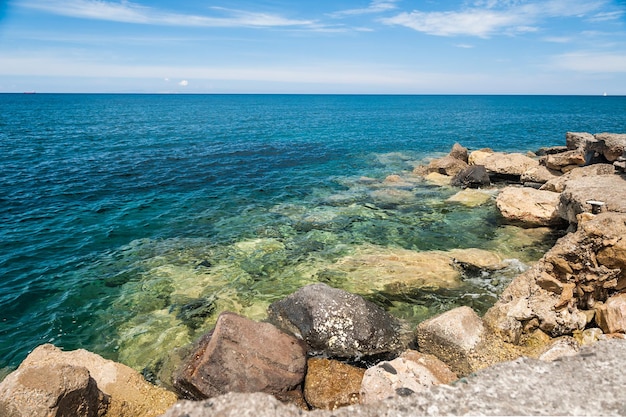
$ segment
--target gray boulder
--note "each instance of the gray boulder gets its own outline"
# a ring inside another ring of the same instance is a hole
[[[319,283],[306,286],[287,297],[270,305],[269,310],[269,320],[278,327],[305,341],[310,355],[324,355],[340,358],[358,358],[383,354],[400,352],[406,347],[410,339],[410,332],[400,320],[390,315],[381,308],[357,295]]]
[[[456,174],[451,181],[451,185],[464,188],[479,188],[489,186],[491,183],[490,178],[485,167],[482,165],[472,165]]]

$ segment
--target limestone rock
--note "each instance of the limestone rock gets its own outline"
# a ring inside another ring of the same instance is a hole
[[[468,149],[462,146],[458,143],[455,143],[449,153],[449,156],[462,161],[466,163],[468,162]]]
[[[558,171],[549,168],[543,165],[540,165],[532,167],[521,175],[521,182],[525,184],[528,183],[535,183],[544,184],[549,181],[559,177],[564,174],[560,171]]]
[[[571,166],[581,166],[585,165],[586,160],[584,151],[577,149],[555,154],[547,155],[542,161],[548,169],[559,171]]]
[[[444,253],[452,257],[453,261],[461,266],[465,270],[496,270],[501,269],[505,266],[502,262],[501,256],[493,252],[481,249],[473,248],[467,248],[465,249],[454,249]]]
[[[438,173],[439,172],[432,172],[427,174],[424,178],[429,182],[439,186],[447,186],[451,184],[452,178],[450,176]]]
[[[106,359],[94,353],[81,349],[65,352],[50,344],[45,344],[38,347],[22,362],[22,366],[34,366],[64,364],[76,367],[83,367],[87,369],[101,391],[110,398],[107,417],[151,417],[160,415],[178,399],[174,393],[148,383],[137,371],[125,365]]]
[[[399,396],[406,396],[418,392],[424,391],[434,385],[451,383],[458,377],[449,369],[447,365],[432,355],[425,354],[412,350],[408,350],[394,360],[382,362],[366,370],[361,387],[361,404],[372,404],[390,397]]]
[[[60,417],[71,416],[100,417],[105,415],[110,400],[98,387],[86,368],[62,363],[52,363],[34,364],[28,363],[20,365],[17,370],[6,377],[0,385],[0,415],[4,417]]]
[[[226,311],[219,316],[214,330],[201,338],[196,347],[175,376],[174,386],[185,398],[198,399],[208,398],[229,392],[263,392],[279,396],[291,390],[303,383],[306,365],[306,349],[296,338],[282,332],[271,324],[256,322]]]
[[[571,223],[577,223],[577,216],[582,213],[595,211],[590,202],[591,201],[598,201],[604,203],[600,211],[608,211],[613,212],[626,213],[626,179],[618,175],[608,175],[604,176],[586,177],[580,179],[567,181],[565,190],[561,194],[558,206],[557,208],[560,216]]]
[[[304,388],[304,395],[308,404],[314,408],[332,410],[340,407],[359,403],[360,399],[360,388],[365,370],[335,360],[331,360],[323,358],[312,358],[308,360],[307,371]]]
[[[560,194],[548,191],[544,191],[526,187],[515,187],[511,186],[502,190],[496,198],[496,204],[501,213],[507,220],[529,226],[552,226],[561,224],[563,222],[557,210],[557,205],[559,202]]]
[[[595,137],[592,134],[584,132],[566,132],[566,145],[568,150],[584,149],[587,145],[587,143],[596,141]]]
[[[485,166],[485,167],[490,176],[498,178],[510,179],[518,181],[522,175],[532,167],[539,165],[539,162],[522,154],[516,153],[494,153],[487,156],[480,163]]]
[[[442,158],[433,160],[429,164],[428,168],[428,172],[436,172],[445,175],[453,177],[468,167],[467,163],[461,160],[454,157],[448,155]]]
[[[484,165],[471,165],[457,174],[453,178],[450,185],[465,188],[479,188],[488,186],[492,183]]]
[[[483,163],[484,159],[493,154],[495,152],[491,149],[487,148],[482,148],[484,149],[477,150],[470,153],[468,157],[468,164],[471,165],[483,165]]]
[[[626,134],[606,133],[599,133],[594,135],[595,138],[598,144],[599,149],[593,149],[600,152],[601,152],[608,162],[612,162],[621,157],[626,156]]]
[[[611,296],[604,304],[599,305],[596,309],[596,321],[604,333],[626,333],[626,293]]]
[[[572,356],[576,355],[580,351],[580,347],[578,343],[573,337],[568,336],[564,336],[553,340],[544,350],[539,357],[539,360],[548,361],[552,361],[556,360],[565,356]]]
[[[562,192],[565,190],[568,181],[590,176],[609,175],[613,175],[615,172],[615,168],[609,164],[595,164],[583,167],[578,167],[559,177],[548,180],[540,189],[545,191]]]
[[[293,334],[306,342],[310,355],[326,355],[338,358],[349,358],[364,357],[401,351],[407,344],[410,337],[404,323],[387,313],[380,307],[358,296],[339,289],[332,288],[325,284],[319,283],[306,286],[285,298],[271,304],[268,310],[270,321],[280,328]]]
[[[465,189],[448,198],[446,201],[453,203],[458,203],[468,207],[474,207],[479,206],[491,201],[492,197],[491,193],[478,190],[470,189]]]

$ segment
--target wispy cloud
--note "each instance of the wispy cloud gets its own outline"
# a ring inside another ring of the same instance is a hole
[[[567,53],[554,56],[551,62],[551,68],[559,70],[564,70],[588,73],[626,73],[626,57],[624,54],[615,52],[594,52],[580,51],[578,52]]]
[[[213,8],[220,16],[194,15],[163,11],[128,1],[80,0],[53,1],[43,0],[27,0],[16,3],[20,6],[53,14],[78,18],[111,21],[127,23],[172,26],[229,27],[318,27],[315,21],[291,19],[275,14],[252,12],[220,8]]]
[[[427,34],[441,36],[451,36],[466,35],[486,38],[498,34],[512,34],[528,32],[537,30],[537,26],[546,19],[561,17],[583,16],[600,9],[606,2],[602,0],[591,1],[577,0],[556,0],[523,2],[512,0],[480,0],[460,10],[446,11],[431,11],[427,12],[416,10],[409,12],[404,12],[390,18],[381,19],[382,22],[391,25],[401,25]]]
[[[367,7],[338,11],[330,14],[331,17],[340,18],[342,17],[359,15],[380,13],[385,12],[396,9],[398,0],[373,0]]]

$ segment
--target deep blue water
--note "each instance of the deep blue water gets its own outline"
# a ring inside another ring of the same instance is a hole
[[[128,358],[152,342],[139,340],[159,321],[161,333],[183,320],[176,309],[190,300],[212,298],[217,310],[239,306],[244,313],[260,300],[270,301],[313,279],[306,268],[323,262],[332,263],[356,245],[369,244],[424,250],[488,246],[500,226],[492,208],[472,210],[451,208],[434,200],[452,193],[423,184],[409,190],[417,199],[410,204],[381,204],[356,185],[362,176],[380,179],[392,173],[409,172],[417,160],[447,152],[456,141],[471,149],[487,147],[503,151],[524,151],[565,143],[565,131],[624,132],[626,125],[626,97],[519,96],[154,95],[0,94],[0,368],[16,366],[33,347],[49,341],[67,349],[84,348],[140,366]],[[387,212],[374,219],[360,209],[375,203]],[[186,321],[191,339],[205,324]],[[177,333],[165,346],[187,342]]]

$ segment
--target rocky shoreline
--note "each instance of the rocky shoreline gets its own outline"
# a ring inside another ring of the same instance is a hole
[[[568,231],[533,267],[517,276],[482,318],[469,307],[460,307],[424,321],[414,329],[364,298],[320,283],[306,286],[287,297],[270,305],[268,321],[259,323],[229,312],[221,313],[214,328],[191,346],[173,353],[159,375],[161,387],[150,384],[135,370],[85,351],[63,352],[50,344],[36,348],[17,369],[0,383],[0,416],[104,416],[187,417],[240,415],[275,416],[303,415],[304,410],[315,416],[373,415],[564,414],[626,415],[626,396],[621,388],[626,379],[620,370],[626,365],[626,240],[626,134],[593,134],[568,132],[565,146],[542,149],[535,154],[500,153],[485,149],[470,152],[457,143],[447,156],[415,168],[412,174],[442,186],[460,187],[451,201],[482,205],[496,194],[495,203],[506,222],[529,227],[557,227]],[[471,269],[498,268],[487,252],[462,252],[441,260],[441,254],[430,253],[431,262],[457,263]],[[368,254],[345,266],[352,270],[376,264]],[[410,274],[410,261],[395,254],[396,267]],[[403,182],[402,176],[393,174],[386,181]],[[559,394],[572,401],[549,397]],[[597,386],[587,387],[589,381],[597,381]]]

